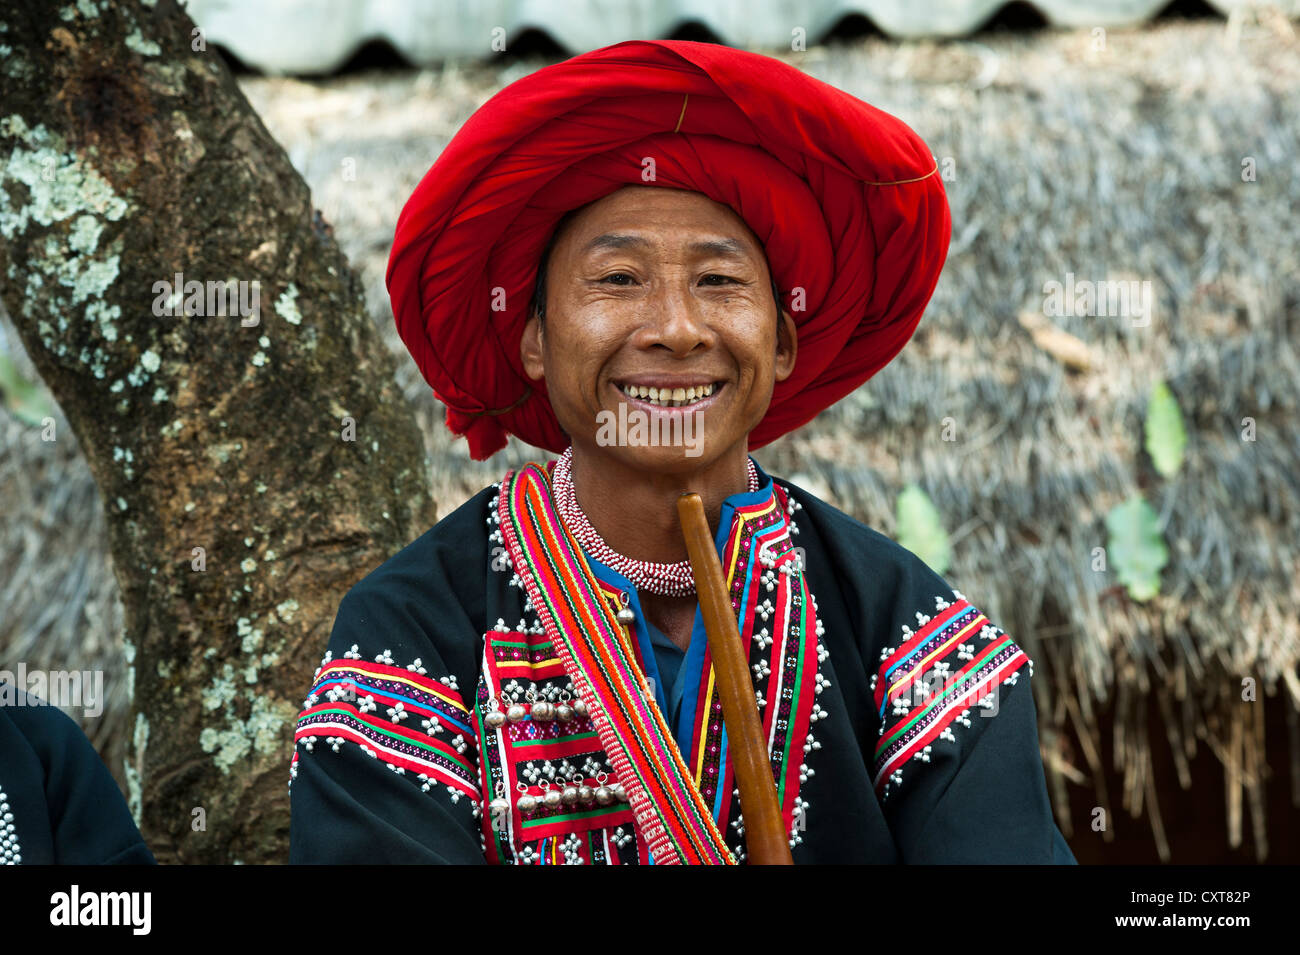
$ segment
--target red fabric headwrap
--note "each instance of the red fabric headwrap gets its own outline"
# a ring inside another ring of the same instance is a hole
[[[399,333],[446,410],[447,427],[468,438],[471,455],[481,461],[506,445],[506,433],[556,453],[569,445],[540,383],[524,374],[519,351],[542,250],[561,215],[629,185],[655,185],[696,191],[732,208],[761,240],[784,301],[798,327],[798,357],[792,376],[776,384],[769,412],[749,437],[754,449],[801,425],[867,380],[901,350],[917,325],[944,263],[952,230],[949,211],[935,159],[922,140],[900,120],[771,57],[706,43],[662,40],[622,42],[546,67],[504,88],[472,115],[424,177],[402,211],[388,265],[387,283]],[[643,158],[655,160],[656,180],[642,181]],[[803,289],[802,311],[794,290]]]

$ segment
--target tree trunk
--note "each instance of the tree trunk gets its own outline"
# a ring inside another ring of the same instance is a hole
[[[84,449],[110,518],[110,547],[124,605],[134,731],[127,768],[129,803],[160,862],[260,862],[286,859],[289,815],[287,788],[294,721],[326,643],[338,601],[351,584],[434,523],[421,436],[393,378],[394,363],[366,314],[361,289],[303,183],[247,102],[223,64],[175,1],[31,3],[0,6],[0,275],[4,304]]]

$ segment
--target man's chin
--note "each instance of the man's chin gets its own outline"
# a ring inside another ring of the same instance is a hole
[[[616,461],[627,467],[650,474],[690,474],[708,466],[717,455],[710,454],[711,449],[707,442],[699,442],[696,446],[604,445],[598,442],[595,451],[601,456]]]

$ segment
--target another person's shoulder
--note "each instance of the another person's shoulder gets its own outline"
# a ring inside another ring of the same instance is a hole
[[[136,826],[119,788],[80,725],[63,710],[8,683],[0,683],[0,751],[5,753],[4,778],[0,780],[0,802],[5,808],[0,828],[9,827],[0,845],[5,857],[0,863],[25,861],[46,864],[151,864],[155,861]]]
[[[85,734],[74,719],[58,707],[27,693],[21,688],[10,683],[0,682],[0,715],[6,718],[42,758],[75,750],[78,756],[85,750],[80,746]]]

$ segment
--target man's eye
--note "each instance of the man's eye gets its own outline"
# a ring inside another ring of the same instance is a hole
[[[734,278],[716,273],[714,274],[709,274],[703,277],[700,281],[704,282],[710,279],[719,279],[723,282],[737,282]],[[710,283],[713,284],[721,284],[719,283]]]
[[[609,275],[600,280],[603,283],[609,283],[619,285],[625,285],[633,281],[633,277],[627,273],[621,272]],[[629,282],[612,281],[616,279],[627,279]]]

